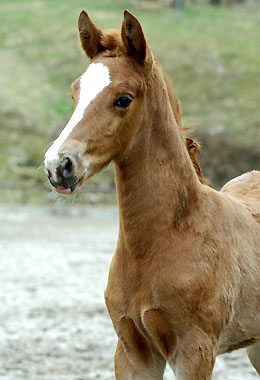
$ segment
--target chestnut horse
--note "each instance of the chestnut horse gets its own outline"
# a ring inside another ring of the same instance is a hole
[[[111,265],[105,297],[108,310],[118,337],[118,344],[115,356],[115,372],[117,380],[162,380],[167,361],[173,370],[178,380],[210,380],[216,355],[247,346],[249,357],[256,370],[260,373],[260,172],[249,173],[230,181],[220,193],[200,182],[188,153],[181,127],[180,114],[174,93],[146,42],[140,23],[132,14],[125,10],[121,33],[104,33],[93,24],[84,10],[79,17],[79,29],[82,48],[91,60],[90,66],[72,85],[75,110],[68,124],[46,153],[45,164],[47,174],[52,184],[57,191],[67,194],[77,191],[84,182],[113,160],[115,166],[120,220],[120,228],[117,248]]]

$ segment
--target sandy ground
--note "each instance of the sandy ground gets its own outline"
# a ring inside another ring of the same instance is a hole
[[[1,206],[0,211],[0,380],[113,380],[113,357],[116,341],[116,337],[104,304],[103,292],[106,286],[108,271],[112,255],[116,244],[118,228],[117,209],[110,207],[60,207],[46,208]],[[244,350],[219,357],[216,362],[213,380],[253,380],[259,377],[249,363]],[[167,367],[164,380],[174,379],[172,372]]]

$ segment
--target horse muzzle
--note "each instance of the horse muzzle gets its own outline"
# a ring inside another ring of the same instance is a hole
[[[60,160],[60,158],[50,161],[46,160],[45,165],[46,174],[51,184],[58,193],[68,194],[73,193],[76,188],[80,182],[81,178],[76,174],[77,170],[77,165],[75,160],[72,156],[64,155]]]

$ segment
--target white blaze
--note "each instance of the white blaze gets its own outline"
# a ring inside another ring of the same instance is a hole
[[[68,123],[59,136],[48,150],[45,155],[45,165],[48,161],[57,160],[58,158],[58,153],[59,149],[64,142],[70,134],[75,126],[80,122],[83,117],[85,111],[88,106],[97,96],[106,87],[111,83],[109,69],[101,63],[91,63],[87,69],[81,77],[80,82],[80,91],[79,100],[77,106]]]

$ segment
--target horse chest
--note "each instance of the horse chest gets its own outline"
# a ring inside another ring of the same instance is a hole
[[[161,309],[152,307],[152,305],[146,305],[142,302],[138,303],[136,298],[135,302],[129,302],[125,303],[123,299],[117,298],[109,298],[106,291],[106,304],[116,332],[123,346],[125,351],[130,358],[134,359],[136,355],[147,363],[152,360],[154,348],[166,357],[175,350],[177,338],[176,339],[175,330],[167,314],[163,311]]]
[[[190,299],[192,294],[198,294],[198,302],[202,302],[200,298],[201,280],[202,276],[198,276],[193,269],[186,266],[185,270],[179,271],[178,266],[174,265],[166,260],[166,263],[160,262],[155,265],[152,261],[142,266],[144,269],[140,269],[141,265],[133,265],[120,259],[114,258],[110,270],[109,279],[106,292],[105,291],[107,306],[112,319],[118,319],[123,315],[131,318],[136,321],[140,320],[143,310],[150,309],[160,309],[171,311],[178,314],[178,309],[183,309],[186,300],[187,306],[190,306]]]
[[[122,316],[126,316],[132,319],[137,325],[141,320],[141,315],[142,309],[146,307],[146,305],[152,305],[152,296],[151,289],[149,284],[144,285],[140,277],[136,278],[133,276],[129,276],[126,274],[124,278],[120,278],[110,274],[110,278],[105,293],[106,304],[112,319],[116,321],[122,317]]]
[[[176,348],[176,327],[169,312],[165,303],[165,299],[169,300],[169,290],[165,295],[165,289],[158,287],[159,281],[156,276],[144,275],[139,272],[129,271],[121,274],[116,264],[112,262],[108,284],[105,294],[106,304],[116,332],[125,349],[130,354],[140,352],[140,357],[149,356],[154,348],[160,351],[162,355],[166,356]],[[171,293],[171,303],[174,307],[174,295]],[[157,277],[161,278],[160,273]]]

